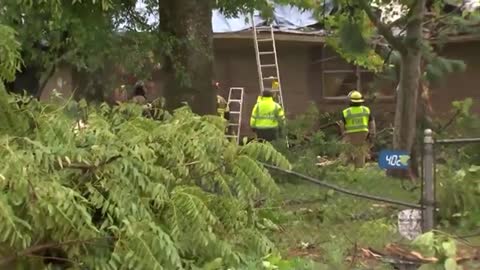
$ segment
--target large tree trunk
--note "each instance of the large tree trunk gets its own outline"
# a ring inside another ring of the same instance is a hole
[[[212,1],[198,0],[161,0],[159,5],[160,9],[160,23],[161,35],[168,34],[176,40],[170,54],[167,54],[167,61],[165,65],[166,72],[169,74],[164,94],[166,101],[167,108],[171,110],[175,109],[181,106],[183,102],[188,102],[194,112],[201,114],[215,114],[216,108],[216,93],[211,84],[213,73],[213,38],[211,18],[212,14]]]
[[[405,44],[406,49],[401,54],[401,59],[400,80],[399,91],[397,96],[394,129],[393,145],[395,150],[405,150],[412,153],[416,132],[416,127],[418,92],[421,75],[421,50],[420,45],[422,41],[422,20],[424,16],[425,4],[426,0],[417,0],[412,8],[413,10],[411,20],[408,25],[406,31]],[[392,175],[404,178],[412,176],[412,170],[393,172]]]

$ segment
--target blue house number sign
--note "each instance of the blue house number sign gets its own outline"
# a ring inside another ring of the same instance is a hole
[[[409,165],[410,157],[407,151],[384,150],[383,150],[379,153],[378,162],[378,164],[380,168],[385,169],[408,169]]]

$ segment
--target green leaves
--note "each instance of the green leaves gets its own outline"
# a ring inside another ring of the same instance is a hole
[[[468,116],[470,113],[473,103],[473,99],[472,98],[468,98],[462,101],[454,101],[453,100],[452,105],[454,109],[459,111],[463,116]]]
[[[421,235],[414,240],[413,244],[421,248],[423,250],[422,251],[426,252],[425,256],[433,256],[435,252],[435,237],[434,232],[431,231]]]
[[[290,168],[288,161],[267,144],[253,143],[240,147],[228,141],[224,135],[224,125],[215,117],[198,117],[185,108],[178,110],[168,119],[162,122],[144,118],[140,107],[128,104],[113,108],[103,105],[99,108],[83,105],[88,125],[80,132],[73,127],[76,121],[63,112],[65,108],[31,102],[18,111],[13,101],[3,108],[6,113],[20,117],[27,113],[38,124],[28,137],[12,137],[7,134],[0,137],[0,149],[4,162],[1,170],[0,185],[4,191],[0,196],[0,228],[4,233],[1,241],[0,258],[48,242],[56,243],[67,251],[70,261],[97,269],[119,269],[122,265],[132,269],[183,269],[183,265],[198,266],[220,259],[224,266],[237,265],[243,253],[254,251],[263,255],[272,250],[272,245],[257,227],[256,210],[251,207],[256,199],[276,193],[278,189],[268,171],[261,166],[258,161],[266,161],[285,168]],[[4,122],[7,131],[14,122]],[[60,243],[69,243],[65,247]]]
[[[450,258],[455,257],[457,253],[456,244],[453,240],[450,239],[450,240],[443,242],[442,245],[443,251],[445,255],[446,256]]]
[[[448,235],[438,232],[437,234],[432,231],[424,234],[415,239],[413,243],[417,248],[420,248],[423,256],[428,257],[434,257],[438,258],[438,263],[432,264],[427,264],[423,265],[420,269],[438,269],[442,264],[446,270],[454,270],[461,269],[458,265],[456,260],[457,256],[457,244],[455,240]]]
[[[2,82],[0,80],[0,122],[3,123],[0,127],[0,135],[21,136],[25,136],[29,131],[32,120],[31,116],[27,113],[23,112],[23,109],[19,107],[26,101],[19,99],[14,99],[8,95]]]
[[[254,143],[249,143],[241,148],[240,153],[244,153],[251,157],[260,161],[266,162],[270,162],[274,165],[284,169],[291,169],[291,166],[288,160],[284,157],[276,152],[272,145],[265,143],[266,144]]]
[[[8,80],[13,79],[13,73],[19,66],[19,60],[15,60],[15,51],[21,47],[23,61],[26,66],[36,68],[42,77],[49,77],[49,70],[53,70],[58,64],[65,64],[70,65],[79,71],[91,73],[83,75],[88,79],[81,84],[81,91],[88,87],[92,81],[101,80],[105,90],[109,88],[112,78],[106,80],[103,72],[112,73],[111,65],[107,64],[113,62],[141,78],[158,63],[158,56],[152,53],[159,51],[159,44],[164,47],[165,42],[159,42],[155,35],[148,32],[139,33],[134,31],[119,33],[119,24],[126,25],[132,28],[137,28],[146,19],[135,11],[135,5],[137,1],[109,0],[98,0],[40,1],[23,0],[19,1],[3,1],[0,13],[0,78],[6,76]],[[141,32],[146,29],[151,27],[141,27]],[[18,41],[13,40],[14,34]],[[6,54],[10,54],[7,61]],[[10,70],[7,75],[6,69]]]
[[[445,265],[445,270],[459,270],[458,266],[454,258],[448,258],[445,262],[444,267]]]
[[[425,75],[427,80],[432,81],[437,81],[445,77],[448,73],[457,72],[462,72],[465,70],[466,66],[464,62],[460,60],[448,59],[442,57],[436,56],[430,61],[426,68],[426,73]]]
[[[384,65],[384,61],[382,57],[374,51],[375,46],[372,42],[374,36],[377,32],[375,28],[371,23],[364,12],[359,8],[355,6],[349,8],[341,9],[341,12],[328,16],[325,21],[325,28],[329,31],[329,35],[327,38],[327,44],[343,57],[346,61],[373,71],[378,72],[382,70]]]
[[[368,45],[366,40],[362,32],[362,20],[354,20],[354,18],[349,17],[341,20],[339,30],[339,38],[342,45],[342,48],[354,54],[363,54],[367,52]]]
[[[16,38],[16,34],[15,30],[5,25],[0,24],[0,81],[11,81],[14,80],[16,71],[19,69],[21,63],[20,48],[20,44]],[[0,82],[1,85],[4,82]]]

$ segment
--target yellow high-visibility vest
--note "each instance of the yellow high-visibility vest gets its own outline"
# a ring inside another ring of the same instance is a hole
[[[370,115],[370,109],[365,106],[353,106],[343,110],[343,116],[345,120],[345,133],[368,132],[369,128],[368,126]]]
[[[285,118],[284,112],[282,108],[279,104],[274,101],[272,97],[261,97],[253,108],[252,113],[250,120],[250,127],[257,129],[262,129],[277,128],[281,124],[282,124]]]

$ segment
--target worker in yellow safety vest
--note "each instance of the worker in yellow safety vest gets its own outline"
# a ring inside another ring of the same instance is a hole
[[[369,143],[375,138],[376,128],[374,119],[369,108],[363,105],[364,101],[362,94],[354,89],[348,95],[350,103],[349,107],[343,110],[341,123],[342,133],[345,142],[351,144],[353,148],[352,151],[345,151],[349,153],[348,161],[353,159],[356,168],[360,168],[365,166],[365,162],[366,156],[370,148]]]
[[[219,82],[214,82],[214,86],[217,92],[217,115],[224,119],[228,121],[229,119],[229,105],[227,101],[220,95],[220,86]]]
[[[272,91],[265,90],[259,98],[252,111],[250,122],[250,125],[252,129],[256,134],[259,139],[268,141],[272,141],[278,138],[279,134],[284,126],[285,118],[284,112],[282,107],[277,103],[273,99],[273,95]]]
[[[279,90],[279,84],[277,80],[273,80],[272,83],[271,87],[272,93],[272,97],[275,98],[278,96],[277,92],[275,92]],[[260,96],[257,97],[257,102],[259,102],[262,98],[261,94]],[[272,76],[268,78],[273,78],[273,76]]]

